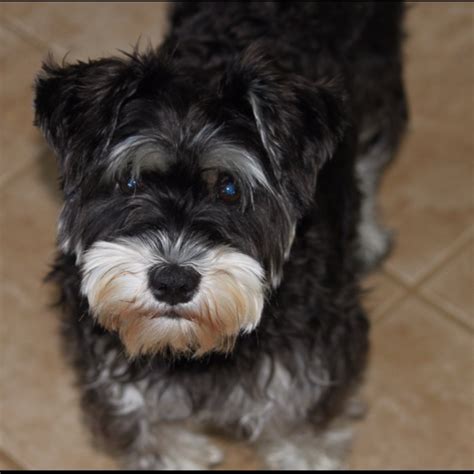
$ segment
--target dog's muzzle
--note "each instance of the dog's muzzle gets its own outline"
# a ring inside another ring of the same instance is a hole
[[[210,351],[231,351],[238,334],[252,331],[259,323],[263,307],[265,287],[263,268],[255,259],[231,247],[224,245],[209,246],[192,237],[171,240],[162,234],[95,242],[82,256],[82,277],[81,292],[88,300],[91,313],[104,328],[117,332],[130,355],[161,352],[166,350],[198,356]]]

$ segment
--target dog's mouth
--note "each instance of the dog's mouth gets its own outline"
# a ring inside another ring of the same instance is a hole
[[[170,319],[183,319],[184,317],[184,316],[176,312],[172,311],[170,312],[168,312],[162,315],[162,317]]]
[[[165,312],[154,314],[151,319],[161,319],[163,318],[173,320],[187,320],[191,319],[184,314],[171,310]]]

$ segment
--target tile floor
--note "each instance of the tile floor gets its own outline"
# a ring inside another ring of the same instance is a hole
[[[365,286],[372,289],[365,300],[373,321],[371,364],[364,391],[371,407],[367,418],[359,424],[351,460],[352,468],[472,468],[474,464],[474,364],[473,325],[474,296],[473,143],[474,121],[474,4],[465,3],[414,3],[407,20],[406,79],[411,108],[411,127],[397,161],[387,175],[383,185],[382,205],[387,223],[398,232],[397,247],[381,272],[368,278]],[[55,290],[41,282],[53,254],[55,222],[61,199],[55,190],[54,160],[32,124],[32,80],[48,48],[61,57],[68,50],[70,58],[87,58],[128,48],[140,36],[158,42],[165,32],[166,7],[165,3],[1,3],[0,8],[0,108],[1,114],[0,165],[1,265],[0,468],[112,468],[114,463],[92,449],[81,423],[71,374],[59,354],[56,312],[48,307]],[[261,466],[251,449],[243,443],[234,448],[225,440],[218,440],[229,454],[224,468],[250,469]]]

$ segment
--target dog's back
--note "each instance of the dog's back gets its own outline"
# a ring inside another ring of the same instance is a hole
[[[178,42],[180,50],[188,44],[189,49],[185,54],[198,53],[200,42],[208,44],[212,42],[215,46],[214,54],[222,55],[239,53],[252,43],[263,38],[268,52],[282,67],[291,66],[292,72],[312,76],[314,66],[328,53],[339,57],[343,55],[350,61],[362,58],[366,60],[371,56],[378,56],[379,60],[392,60],[398,58],[402,33],[402,24],[405,8],[403,2],[328,2],[179,2],[173,6],[171,18],[171,31],[170,40]],[[302,56],[307,62],[308,70],[297,70],[298,66],[303,67]]]

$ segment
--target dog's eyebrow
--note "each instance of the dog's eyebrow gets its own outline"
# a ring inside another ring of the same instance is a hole
[[[169,146],[154,136],[136,135],[127,138],[114,146],[109,154],[106,174],[111,180],[126,172],[134,176],[139,176],[142,171],[147,170],[166,172],[176,159]],[[255,189],[258,185],[263,186],[267,191],[274,192],[268,180],[260,159],[248,150],[234,143],[212,139],[203,148],[199,154],[198,162],[201,169],[216,169],[227,172],[237,177],[241,183],[251,190]]]
[[[272,189],[260,161],[258,157],[254,155],[246,149],[234,144],[226,143],[215,143],[211,146],[201,156],[199,162],[201,168],[214,168],[227,171],[237,176],[239,180],[245,183],[252,189],[259,185],[271,191]]]
[[[113,178],[119,175],[126,170],[133,176],[138,176],[142,170],[147,170],[166,171],[173,160],[171,155],[164,145],[154,137],[142,135],[137,135],[128,138],[119,143],[112,148],[108,158],[107,174]]]

